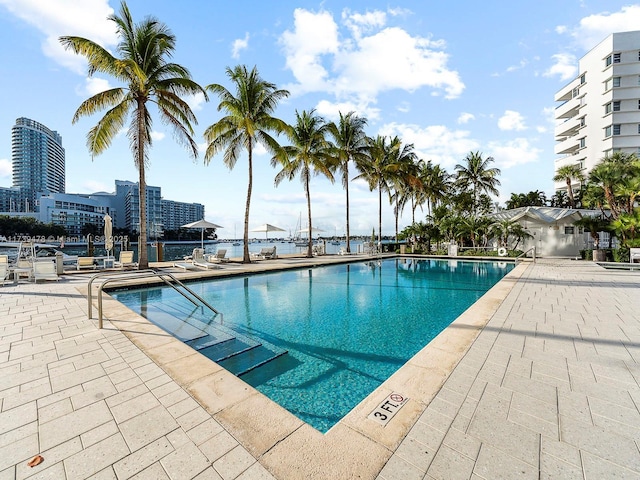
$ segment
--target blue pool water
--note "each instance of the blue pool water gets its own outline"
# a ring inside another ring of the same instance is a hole
[[[187,285],[223,314],[223,320],[196,312],[174,290],[164,287],[113,292],[118,300],[147,317],[214,360],[222,358],[221,347],[238,343],[234,331],[251,350],[253,341],[263,343],[262,349],[252,349],[255,359],[279,357],[242,375],[242,379],[318,430],[325,432],[398,369],[505,275],[514,266],[509,263],[403,259],[346,264],[192,283]],[[231,371],[241,369],[241,361],[232,359],[219,362]],[[166,318],[176,310],[189,317],[187,324]],[[213,348],[211,339],[222,342]],[[210,333],[200,338],[202,328]]]

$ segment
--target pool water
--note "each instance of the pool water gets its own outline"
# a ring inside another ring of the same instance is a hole
[[[388,259],[255,275],[191,283],[187,285],[223,314],[223,318],[196,318],[190,313],[188,323],[162,320],[170,305],[176,306],[184,301],[171,288],[161,287],[141,290],[113,292],[118,300],[154,321],[154,316],[160,319],[159,324],[182,340],[195,346],[212,336],[198,340],[192,331],[205,323],[216,323],[215,337],[238,333],[246,344],[254,340],[264,344],[277,358],[242,375],[243,380],[318,430],[326,432],[513,268],[512,263],[402,259]],[[207,347],[199,351],[215,360],[220,357],[219,348]],[[233,371],[234,365],[226,365],[224,360],[220,364]]]

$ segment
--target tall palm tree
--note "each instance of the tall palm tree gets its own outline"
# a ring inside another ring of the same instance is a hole
[[[276,166],[279,162],[283,169],[275,176],[276,187],[285,179],[291,180],[299,175],[304,187],[307,203],[308,225],[309,232],[308,239],[307,257],[312,257],[312,222],[310,188],[309,183],[312,174],[322,174],[332,182],[335,180],[332,171],[332,157],[329,150],[329,144],[326,138],[328,127],[323,118],[316,114],[314,110],[300,112],[296,111],[296,122],[290,133],[291,145],[284,146],[280,153],[272,158],[272,165]]]
[[[567,191],[571,208],[575,210],[576,206],[572,185],[573,181],[576,180],[582,183],[585,179],[582,169],[577,165],[566,165],[559,168],[553,178],[555,182],[565,181],[567,186]]]
[[[361,173],[353,179],[364,179],[368,184],[371,192],[377,188],[379,209],[378,214],[378,244],[381,245],[382,215],[382,191],[388,191],[389,187],[388,181],[395,167],[391,162],[390,150],[391,146],[387,141],[387,137],[378,135],[376,138],[367,137],[368,155],[360,160],[357,164]]]
[[[495,161],[492,157],[483,158],[481,152],[470,152],[464,159],[465,164],[458,164],[454,167],[457,172],[457,177],[456,182],[461,188],[465,189],[472,188],[473,212],[476,216],[480,200],[480,194],[485,193],[495,195],[500,194],[496,187],[501,184],[497,177],[501,174],[500,169],[488,166]]]
[[[215,154],[224,150],[223,160],[228,169],[233,169],[242,151],[246,149],[248,153],[248,180],[244,224],[244,242],[243,263],[250,263],[249,246],[249,219],[253,177],[253,151],[256,144],[262,144],[270,154],[275,156],[281,148],[279,144],[268,132],[287,133],[291,130],[285,122],[272,116],[280,100],[288,97],[289,91],[276,88],[275,84],[266,81],[261,78],[255,66],[249,71],[245,65],[238,66],[233,69],[227,67],[226,73],[235,87],[235,95],[222,85],[213,83],[205,88],[220,97],[219,111],[225,111],[226,115],[205,130],[204,137],[208,143],[205,155],[205,163],[209,163]]]
[[[388,182],[388,189],[390,197],[390,202],[394,203],[395,229],[395,241],[398,242],[398,223],[399,217],[412,191],[419,187],[420,182],[418,178],[417,163],[416,165],[417,156],[414,151],[414,144],[403,144],[397,136],[391,140],[388,153],[390,166],[387,170]]]
[[[193,158],[197,158],[198,152],[192,124],[198,124],[194,113],[181,96],[206,93],[191,77],[188,69],[169,61],[175,49],[176,39],[167,26],[153,17],[147,17],[136,25],[126,4],[122,2],[119,14],[107,17],[116,24],[119,42],[116,48],[119,58],[91,40],[74,36],[64,36],[59,39],[63,47],[87,58],[89,76],[98,73],[108,74],[125,85],[101,92],[84,101],[75,112],[72,122],[76,123],[81,117],[88,116],[108,107],[107,112],[87,134],[87,146],[92,156],[99,155],[108,148],[131,114],[131,120],[127,133],[139,176],[139,225],[138,263],[140,269],[148,268],[147,238],[146,191],[145,169],[149,162],[148,147],[152,146],[152,118],[148,103],[154,103],[162,121],[172,127],[178,140],[185,145]]]
[[[447,195],[451,187],[450,183],[451,175],[443,168],[439,165],[434,165],[429,161],[420,163],[418,171],[418,177],[424,193],[424,197],[427,203],[427,213],[429,217],[432,212],[441,202]]]
[[[356,115],[355,112],[350,112],[344,115],[340,112],[338,125],[333,122],[329,124],[329,132],[333,138],[334,142],[334,155],[337,163],[336,166],[341,173],[342,183],[346,193],[346,252],[350,252],[349,197],[349,163],[353,161],[357,164],[366,160],[367,154],[367,137],[363,129],[367,123],[367,119]]]

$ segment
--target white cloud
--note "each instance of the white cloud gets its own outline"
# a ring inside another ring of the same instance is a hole
[[[443,125],[437,125],[422,127],[417,125],[392,123],[383,126],[378,133],[382,135],[399,136],[405,143],[414,145],[418,157],[424,160],[429,160],[450,170],[467,154],[480,148],[479,143],[475,140],[469,137],[469,132],[464,130],[451,130]]]
[[[475,119],[475,117],[472,113],[464,112],[459,115],[457,122],[459,124],[465,124],[469,122],[470,121]]]
[[[581,46],[584,50],[589,50],[592,48],[613,32],[622,32],[638,30],[638,26],[640,23],[640,5],[635,4],[622,7],[618,12],[604,12],[588,16],[581,19],[578,27],[570,30],[570,34],[576,43]]]
[[[284,47],[286,58],[286,64],[305,91],[323,90],[327,87],[325,83],[328,73],[322,63],[322,56],[337,52],[339,46],[337,25],[329,12],[314,13],[299,8],[294,11],[294,31],[285,31],[279,40]],[[289,87],[290,91],[295,87]]]
[[[286,66],[292,71],[297,83],[284,86],[294,95],[310,92],[325,92],[335,97],[337,102],[372,103],[381,92],[399,89],[412,92],[421,88],[430,88],[433,95],[443,95],[447,98],[458,98],[465,87],[458,73],[447,66],[449,55],[443,51],[444,42],[421,36],[413,36],[401,28],[384,26],[387,19],[386,13],[377,11],[360,14],[346,10],[342,17],[343,32],[330,12],[322,11],[316,13],[299,8],[294,11],[294,28],[284,32],[280,39],[286,58]]]
[[[487,150],[494,159],[498,168],[507,169],[515,166],[538,161],[542,150],[533,146],[527,138],[517,138],[507,142],[500,142],[496,141],[488,143]]]
[[[194,95],[183,96],[183,99],[189,106],[193,111],[201,110],[206,101],[203,93],[198,93]]]
[[[240,51],[248,48],[249,36],[248,31],[245,35],[244,39],[237,39],[233,42],[232,47],[232,58],[238,59],[240,55]]]
[[[342,14],[343,23],[352,33],[355,38],[361,38],[362,34],[373,30],[377,27],[383,27],[386,23],[386,13],[378,10],[371,12],[367,12],[363,14],[359,13],[351,13],[350,9],[345,9]]]
[[[373,107],[370,102],[365,101],[351,102],[331,102],[327,100],[321,100],[316,106],[315,108],[318,114],[329,120],[335,121],[339,119],[339,115],[341,112],[345,114],[352,111],[358,115],[365,118],[370,122],[380,119],[380,109]]]
[[[87,77],[85,80],[84,91],[78,91],[77,93],[81,96],[93,96],[99,93],[113,88],[110,84],[108,80],[96,77]]]
[[[0,159],[0,178],[11,178],[12,174],[12,164],[10,160],[6,159]]]
[[[165,137],[165,133],[156,131],[152,131],[150,135],[153,141],[160,141],[164,139]]]
[[[519,112],[508,110],[506,110],[503,116],[498,119],[498,126],[500,130],[507,131],[520,131],[526,129],[524,122],[524,118]]]
[[[562,81],[570,80],[576,75],[578,70],[576,57],[574,55],[567,53],[552,54],[553,65],[543,73],[543,76],[550,77],[558,75]]]
[[[64,50],[58,40],[58,36],[78,36],[88,38],[100,44],[106,48],[115,44],[117,40],[115,25],[106,18],[114,12],[107,0],[85,0],[81,2],[74,0],[58,0],[54,2],[50,0],[0,0],[0,4],[14,15],[42,32],[45,37],[42,44],[43,53],[58,63],[78,73],[86,72],[86,64],[84,58]]]

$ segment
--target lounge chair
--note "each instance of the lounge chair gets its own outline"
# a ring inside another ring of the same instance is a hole
[[[276,247],[274,246],[272,247],[263,247],[259,253],[252,254],[253,259],[273,259],[277,258],[276,251]]]
[[[8,262],[0,262],[0,284],[4,285],[5,281],[6,281],[9,275],[9,273]]]
[[[94,260],[94,257],[85,257],[79,256],[77,260],[77,270],[88,269],[95,269],[96,267]]]
[[[222,262],[220,263],[228,262],[229,260],[226,256],[227,249],[218,249],[216,253],[214,254],[206,254],[204,255],[204,259],[209,262]]]
[[[13,269],[14,279],[15,281],[19,281],[20,277],[26,276],[29,281],[33,278],[33,264],[28,260],[23,259],[19,259],[16,265]]]
[[[204,256],[204,249],[200,248],[196,248],[193,250],[192,261],[193,265],[197,267],[208,269],[216,269],[221,267],[218,264],[207,261]]]
[[[186,270],[194,270],[198,268],[192,263],[194,262],[191,261],[184,261],[182,262],[174,262],[173,265],[174,267],[179,268]]]
[[[49,260],[43,260],[41,261],[35,261],[33,267],[33,271],[34,281],[37,283],[38,280],[53,280],[58,281],[59,279],[56,268],[56,262]]]
[[[134,251],[125,251],[121,251],[119,256],[119,260],[114,262],[114,268],[118,268],[122,269],[126,267],[137,267],[138,263],[133,260],[134,255]]]

